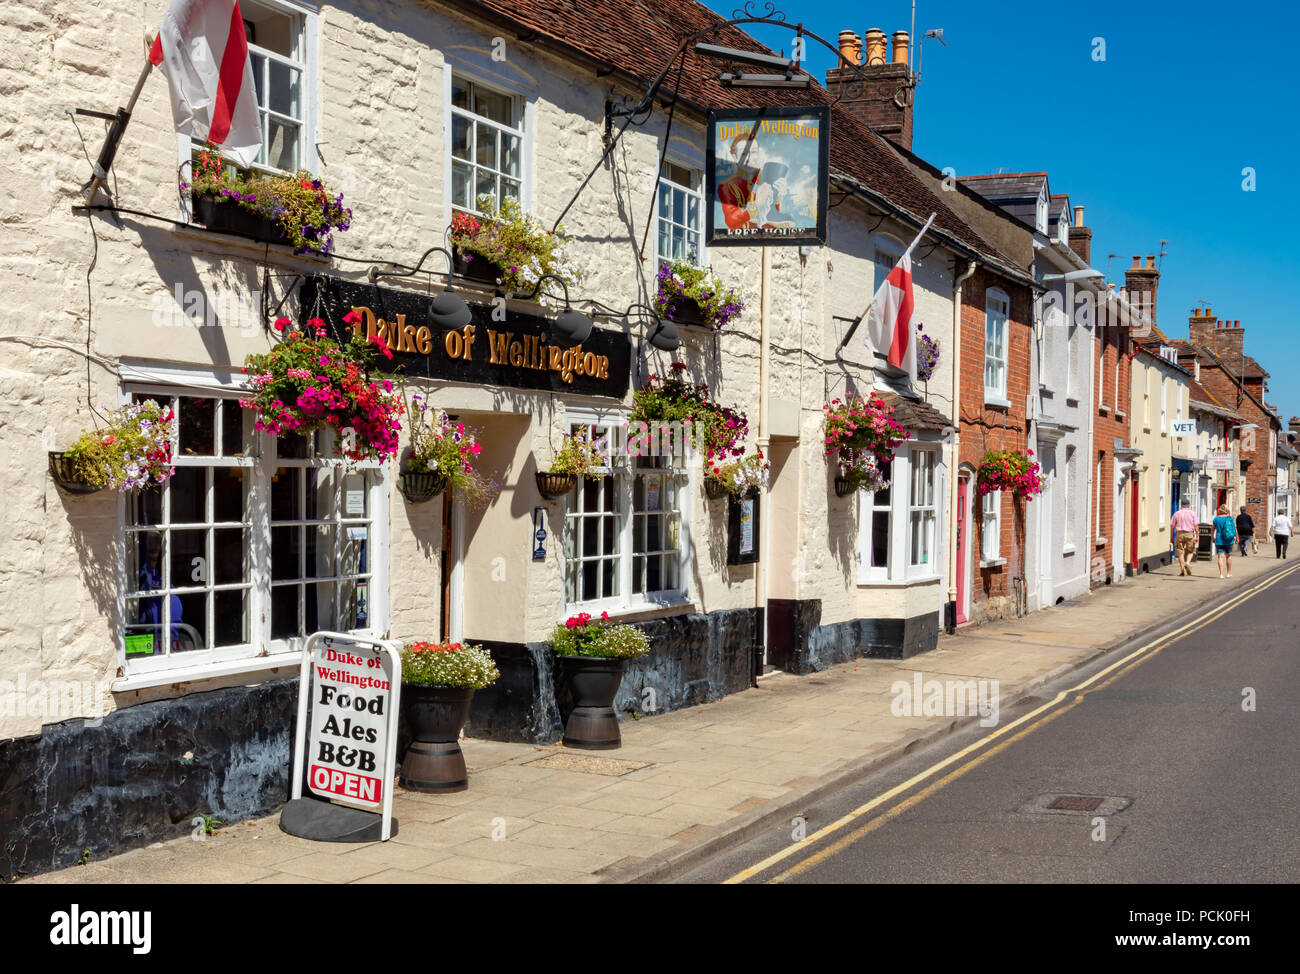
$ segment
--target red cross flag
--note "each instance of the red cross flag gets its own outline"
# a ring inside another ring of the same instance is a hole
[[[935,219],[932,215],[882,283],[866,312],[868,348],[884,356],[891,366],[905,370],[914,385],[917,380],[917,344],[912,325],[913,299],[911,253]]]
[[[161,67],[169,82],[174,121],[178,133],[221,146],[225,155],[241,166],[251,165],[262,145],[258,107],[241,12],[237,0],[172,0],[148,57],[150,62]]]

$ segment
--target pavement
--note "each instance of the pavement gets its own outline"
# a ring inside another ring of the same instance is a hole
[[[1258,556],[1234,559],[1234,578],[1220,581],[1211,562],[1196,562],[1196,576],[1179,578],[1176,565],[1156,570],[1032,614],[940,636],[937,649],[905,660],[860,659],[808,676],[771,673],[754,688],[712,703],[622,723],[623,748],[602,752],[465,739],[461,743],[471,775],[468,791],[438,797],[398,790],[393,801],[400,832],[388,843],[352,844],[317,843],[280,832],[277,814],[220,828],[213,836],[188,836],[24,880],[28,883],[558,883],[649,882],[670,879],[767,830],[784,828],[804,807],[981,718],[893,715],[891,686],[898,680],[998,680],[1002,710],[1059,676],[1287,564],[1261,552]]]

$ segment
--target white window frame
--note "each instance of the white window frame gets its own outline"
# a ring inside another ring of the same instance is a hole
[[[891,465],[889,507],[876,504],[876,492],[858,491],[858,585],[905,584],[942,577],[946,536],[942,530],[946,475],[942,441],[928,434],[923,434],[896,449]],[[929,563],[912,564],[910,548],[912,515],[915,510],[931,511],[933,517]],[[932,455],[932,504],[919,508],[912,508],[912,478],[918,452]],[[888,509],[889,535],[886,566],[871,565],[873,513]]]
[[[120,495],[118,509],[118,618],[116,630],[117,657],[124,675],[114,689],[128,689],[296,664],[309,633],[285,639],[271,639],[271,555],[270,484],[277,467],[296,462],[276,457],[276,437],[257,432],[257,455],[234,457],[193,457],[174,453],[175,467],[235,466],[247,471],[251,480],[243,525],[249,567],[247,577],[248,642],[231,646],[162,654],[131,661],[125,652],[126,596],[137,588],[127,571],[128,496]],[[366,497],[368,528],[368,626],[353,632],[375,638],[389,629],[389,509],[386,464],[369,461],[353,465],[353,470],[374,472]],[[123,364],[119,402],[126,406],[136,394],[175,397],[221,398],[231,404],[247,392],[233,375],[209,369],[187,370],[173,366],[141,367]],[[296,465],[342,468],[341,460],[297,460]],[[176,526],[185,531],[209,528],[209,520]],[[180,416],[173,417],[172,444],[177,445]],[[204,624],[211,633],[212,610]],[[176,587],[164,583],[161,590],[169,593]],[[170,552],[165,552],[164,566],[170,561]],[[338,576],[320,578],[323,584]],[[164,521],[171,520],[164,506]]]
[[[302,60],[294,60],[249,42],[249,52],[264,56],[270,61],[277,61],[301,70],[300,83],[300,110],[302,114],[298,158],[300,168],[319,176],[321,168],[317,145],[319,69],[319,6],[302,0],[256,0],[257,4],[289,17],[298,19],[298,31],[294,43],[302,56]],[[192,172],[193,153],[203,145],[188,134],[177,134],[178,163],[187,178]],[[180,205],[183,217],[188,221],[192,216],[189,194],[181,194]],[[284,174],[281,170],[256,162],[249,169],[270,174]],[[266,126],[265,111],[259,105],[258,114],[265,147]]]
[[[996,289],[991,288],[986,291],[985,302],[984,374],[984,399],[986,403],[1002,406],[1010,406],[1007,394],[1009,376],[1010,300],[1006,293]],[[1001,337],[1000,348],[994,343],[994,353],[990,355],[990,334],[997,322],[995,315],[1001,317]],[[1000,380],[996,385],[989,385],[989,363],[995,364]]]
[[[525,212],[531,212],[532,193],[531,173],[533,119],[532,102],[526,95],[503,84],[498,80],[491,80],[460,64],[447,64],[444,68],[444,190],[446,225],[450,225],[452,217],[459,208],[454,205],[452,140],[453,120],[457,115],[472,120],[475,125],[485,125],[520,139],[519,203]],[[508,126],[453,105],[453,88],[457,79],[510,98],[518,121],[518,127]],[[477,180],[471,193],[473,204],[477,202]],[[470,206],[468,212],[479,214],[475,206]],[[499,176],[501,169],[493,169]],[[481,168],[474,162],[475,170]]]
[[[667,187],[669,202],[669,240],[671,248],[671,229],[681,227],[686,234],[694,233],[696,240],[694,266],[703,268],[709,266],[705,244],[705,201],[703,192],[704,174],[702,169],[679,161],[670,156],[665,159],[659,175],[656,191],[655,267],[656,272],[662,263],[670,262],[675,258],[663,252],[661,226],[665,220],[662,210],[662,195]],[[686,186],[670,178],[663,170],[669,165],[689,172],[696,186]],[[683,199],[683,209],[687,222],[679,224],[671,218],[675,197],[680,194]],[[692,200],[696,203],[696,226],[692,229],[689,225],[689,205]],[[685,259],[691,263],[689,256]]]
[[[980,561],[981,567],[989,567],[1001,563],[1002,557],[1000,548],[1002,515],[1002,491],[994,491],[983,495],[981,499],[981,512]]]
[[[691,504],[693,480],[690,475],[692,455],[688,445],[686,453],[687,465],[663,470],[664,475],[675,479],[680,527],[678,575],[682,588],[651,593],[633,593],[634,488],[637,471],[634,460],[623,460],[613,456],[613,451],[625,441],[627,418],[626,411],[569,405],[565,411],[565,423],[567,430],[577,426],[599,426],[618,433],[606,437],[606,450],[612,462],[607,475],[614,478],[614,491],[619,501],[616,522],[618,537],[617,553],[618,594],[598,599],[569,601],[567,591],[567,561],[564,553],[570,522],[579,499],[571,494],[567,500],[564,528],[567,536],[560,542],[561,578],[565,591],[557,621],[579,612],[620,614],[635,613],[664,607],[690,604],[691,598],[692,559]],[[580,481],[574,492],[584,489]]]

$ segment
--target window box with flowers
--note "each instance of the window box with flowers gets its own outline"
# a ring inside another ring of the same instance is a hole
[[[1004,491],[1030,499],[1042,492],[1045,486],[1045,480],[1031,450],[1026,453],[1014,450],[996,450],[985,453],[977,472],[976,481],[980,496]]]
[[[404,789],[423,792],[454,792],[467,790],[468,785],[467,770],[458,740],[467,720],[474,691],[490,686],[501,675],[492,657],[484,647],[456,642],[436,643],[421,641],[406,645],[401,653],[402,675],[401,704],[411,740],[402,760],[400,782]]]
[[[298,254],[316,253],[328,256],[333,246],[333,233],[349,229],[352,213],[343,203],[343,194],[333,194],[322,181],[303,171],[290,175],[239,174],[227,164],[215,147],[207,146],[196,155],[191,183],[181,182],[180,189],[191,193],[195,221],[213,230],[249,237],[260,242],[291,245]]]
[[[482,431],[450,418],[445,411],[434,411],[419,393],[412,395],[411,452],[401,479],[403,494],[413,503],[426,501],[446,489],[459,490],[471,508],[485,506],[497,493],[501,484],[481,473],[474,462],[483,449],[478,437]]]
[[[565,746],[586,749],[613,749],[621,746],[621,734],[617,717],[612,706],[619,689],[627,661],[649,655],[649,639],[642,630],[630,624],[611,624],[608,612],[602,612],[598,621],[588,613],[575,614],[556,626],[549,642],[557,660],[561,690],[560,699],[572,699],[572,709],[566,720],[563,742]]]
[[[57,484],[69,493],[88,494],[107,488],[122,491],[143,488],[162,483],[174,473],[170,438],[172,411],[162,407],[156,402],[146,401],[131,404],[108,413],[104,428],[93,432],[85,431],[67,451],[52,451],[49,455],[50,471]]]
[[[705,327],[720,330],[737,318],[743,311],[746,303],[743,293],[739,289],[725,287],[712,268],[702,269],[687,261],[679,260],[663,264],[657,274],[655,304],[656,309],[661,316],[681,325]]]
[[[478,204],[483,216],[460,212],[453,217],[450,233],[453,249],[453,270],[470,279],[500,286],[503,291],[517,293],[532,292],[544,276],[553,275],[570,286],[579,282],[582,276],[568,249],[569,240],[561,226],[554,233],[546,229],[536,217],[524,212],[518,201],[505,197],[498,206],[491,196],[479,196]]]

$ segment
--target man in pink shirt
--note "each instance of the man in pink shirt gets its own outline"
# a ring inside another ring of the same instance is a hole
[[[1197,519],[1190,509],[1190,502],[1185,499],[1181,503],[1180,509],[1171,516],[1170,526],[1176,534],[1174,548],[1180,567],[1180,576],[1192,575],[1191,566],[1196,554],[1199,539]]]

